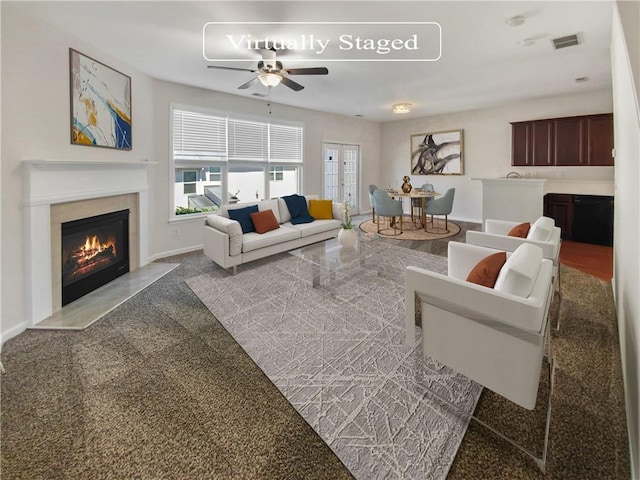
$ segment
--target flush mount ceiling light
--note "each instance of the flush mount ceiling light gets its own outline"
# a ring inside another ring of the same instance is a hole
[[[262,84],[268,87],[274,87],[280,84],[282,80],[282,76],[278,74],[274,73],[264,73],[257,76]]]
[[[521,15],[517,15],[510,18],[506,21],[507,25],[514,27],[522,25],[525,21],[525,17]]]
[[[533,45],[536,43],[534,38],[528,38],[521,40],[519,43],[520,46],[524,47],[528,47]]]
[[[397,104],[392,105],[392,112],[398,114],[402,114],[411,112],[412,108],[412,104],[408,103],[401,103]]]

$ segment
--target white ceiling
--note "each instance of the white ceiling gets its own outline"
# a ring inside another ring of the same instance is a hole
[[[279,57],[286,68],[325,66],[330,70],[327,76],[291,76],[305,89],[297,93],[281,84],[272,90],[272,102],[346,115],[362,115],[369,120],[388,121],[484,107],[505,102],[609,88],[611,84],[609,52],[613,5],[610,1],[493,1],[419,1],[313,2],[309,1],[159,2],[88,2],[26,2],[19,7],[27,12],[155,78],[249,97],[254,93],[266,93],[267,89],[258,82],[249,90],[237,90],[238,86],[250,80],[253,73],[207,69],[208,64],[254,69],[260,57],[259,51],[245,51],[246,62],[208,62],[203,56],[203,25],[209,22],[438,22],[442,29],[442,57],[436,62],[371,62],[299,61],[300,52],[288,51]],[[386,35],[406,39],[410,26],[400,25],[381,31],[379,25],[366,26],[366,36],[376,39]],[[578,33],[584,44],[557,51],[553,49],[550,39]],[[408,101],[415,107],[412,113],[400,116],[391,113],[391,105]],[[524,15],[526,22],[515,28],[505,22],[514,15]],[[324,30],[316,24],[310,31],[320,38]],[[535,39],[533,46],[523,47],[518,43],[525,39]],[[577,77],[589,77],[589,82],[575,83]]]

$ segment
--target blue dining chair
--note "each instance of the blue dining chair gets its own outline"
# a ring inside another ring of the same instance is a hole
[[[379,190],[377,186],[373,184],[372,184],[368,186],[369,192],[369,196],[370,204],[372,208],[372,222],[376,224],[375,214],[376,210],[375,207],[375,203],[373,194],[375,190]]]
[[[386,217],[390,217],[390,227],[392,227],[394,231],[393,236],[402,234],[403,228],[403,215],[402,200],[392,200],[385,191],[377,189],[373,193],[377,217],[377,234],[386,235],[386,234],[381,233],[380,224],[380,216]],[[399,217],[400,226],[399,233],[397,228],[398,222],[395,217]]]
[[[455,193],[455,188],[449,188],[442,197],[430,200],[425,207],[425,214],[431,215],[432,232],[429,233],[449,233],[448,226],[448,216],[452,210]],[[444,232],[436,230],[435,228],[433,217],[435,215],[445,215],[445,230]]]
[[[420,209],[422,205],[422,198],[411,198],[411,218],[414,222],[414,209],[417,208],[418,210],[418,218],[422,219],[422,213]],[[424,191],[433,192],[434,188],[433,184],[425,183],[419,188]],[[432,199],[428,197],[425,200],[424,198],[425,204],[427,203]]]

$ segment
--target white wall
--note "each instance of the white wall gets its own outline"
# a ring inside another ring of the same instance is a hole
[[[0,242],[2,246],[0,258],[2,284],[0,296],[4,299],[24,299],[25,269],[22,200],[22,161],[29,159],[51,159],[135,161],[146,159],[159,163],[149,169],[149,239],[149,255],[151,259],[200,248],[202,244],[202,219],[187,219],[169,224],[171,188],[169,162],[169,106],[171,102],[196,105],[247,114],[267,115],[266,102],[155,80],[145,75],[77,39],[36,21],[22,13],[23,5],[0,2],[2,10],[2,135],[0,176],[2,197]],[[69,51],[71,47],[132,77],[132,115],[133,149],[129,151],[70,145],[69,64]],[[362,157],[360,201],[368,208],[367,184],[378,181],[380,124],[362,119],[327,114],[274,104],[271,117],[305,122],[305,163],[303,185],[304,193],[321,194],[322,170],[322,141],[336,141],[360,144]],[[20,300],[1,303],[0,344],[25,329],[24,306]],[[173,236],[173,229],[178,229],[179,236]]]
[[[2,333],[2,290],[3,277],[1,273],[0,274],[0,351],[1,351],[3,342]],[[1,48],[2,42],[0,38],[0,66],[2,59]],[[2,185],[2,168],[0,168],[0,185]],[[2,252],[2,237],[0,233],[0,252]],[[0,272],[2,271],[2,256],[0,253]],[[0,207],[0,225],[2,225],[2,210]],[[0,27],[2,20],[2,10],[0,7]],[[0,74],[0,93],[2,90],[2,79]],[[2,144],[1,140],[2,136],[0,133],[0,153],[2,150]],[[0,132],[2,131],[2,127],[1,114],[0,117]],[[0,96],[0,113],[2,110],[2,102]],[[0,366],[2,365],[0,361]]]
[[[619,2],[613,21],[612,38],[612,66],[614,101],[614,130],[616,154],[616,170],[615,174],[616,188],[614,244],[614,284],[625,385],[626,405],[633,478],[640,478],[640,422],[639,407],[640,401],[638,375],[640,368],[639,348],[640,342],[640,301],[639,297],[640,257],[638,251],[640,228],[640,195],[638,189],[640,182],[640,108],[638,100],[638,60],[640,56],[639,34],[640,30],[640,5],[634,2]]]
[[[22,161],[29,159],[51,159],[132,161],[151,157],[153,149],[152,98],[153,80],[133,68],[97,51],[78,39],[70,37],[41,23],[37,23],[18,12],[15,4],[2,2],[1,30],[2,34],[2,101],[1,190],[2,194],[0,239],[2,245],[1,258],[2,296],[0,333],[3,341],[24,330],[24,308],[25,264],[23,212]],[[132,77],[133,150],[127,151],[74,145],[70,145],[69,52],[70,46]]]
[[[487,177],[502,177],[512,171],[552,178],[561,172],[566,179],[613,180],[614,167],[539,167],[517,168],[511,166],[511,126],[509,122],[608,112],[612,112],[612,97],[610,91],[598,91],[568,96],[539,99],[503,105],[498,107],[390,122],[382,124],[381,149],[381,185],[386,187],[388,183],[399,188],[404,175],[410,175],[413,187],[426,183],[432,183],[437,191],[442,192],[451,187],[457,188],[452,217],[462,220],[480,222],[482,218],[482,195],[480,182],[470,178]],[[419,176],[410,174],[410,134],[451,130],[464,129],[464,176],[442,175]]]
[[[267,102],[163,81],[154,81],[154,134],[155,138],[153,160],[161,163],[153,172],[153,201],[154,207],[150,213],[150,223],[152,227],[150,251],[152,256],[160,257],[168,254],[200,248],[203,242],[202,218],[182,218],[169,223],[170,209],[169,205],[170,181],[173,177],[169,164],[170,144],[169,132],[170,104],[176,103],[260,117],[265,119],[269,118]],[[271,118],[305,123],[303,193],[322,195],[322,141],[352,143],[361,145],[362,164],[361,169],[360,203],[365,209],[369,208],[367,185],[379,181],[379,150],[380,124],[358,118],[329,114],[288,106],[273,104]],[[178,236],[173,235],[174,230],[178,230]]]

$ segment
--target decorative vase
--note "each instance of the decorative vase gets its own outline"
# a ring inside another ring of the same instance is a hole
[[[403,179],[403,183],[401,187],[402,191],[405,193],[409,193],[412,189],[412,187],[410,183],[410,177],[406,176],[404,176]]]
[[[347,229],[341,228],[338,234],[338,240],[341,246],[347,248],[352,248],[355,244],[357,237],[357,232],[353,229]]]

